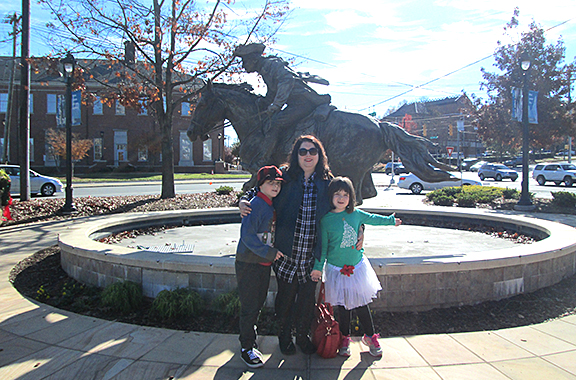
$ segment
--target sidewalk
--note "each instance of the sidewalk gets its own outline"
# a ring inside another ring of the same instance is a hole
[[[10,270],[16,263],[37,251],[56,243],[58,233],[67,228],[71,222],[53,222],[0,230],[0,379],[199,379],[360,379],[559,379],[576,379],[576,315],[536,325],[492,331],[382,338],[381,343],[385,355],[380,359],[372,358],[357,337],[353,340],[351,358],[322,359],[316,355],[306,356],[299,352],[292,357],[280,354],[275,336],[260,337],[259,345],[266,358],[266,367],[250,371],[239,358],[239,343],[236,335],[177,331],[138,326],[87,317],[53,308],[22,297],[8,281]],[[428,207],[421,204],[421,196],[397,195],[378,186],[379,196],[366,202],[366,206]],[[576,217],[548,215],[538,216],[576,225]]]

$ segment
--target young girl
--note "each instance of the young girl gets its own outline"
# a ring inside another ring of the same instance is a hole
[[[324,269],[325,295],[326,302],[337,306],[339,318],[339,324],[343,337],[339,351],[341,356],[350,356],[350,325],[351,311],[355,310],[365,333],[361,341],[367,345],[372,356],[382,356],[382,350],[378,341],[379,334],[375,334],[372,318],[368,304],[375,298],[378,291],[382,289],[376,274],[368,260],[363,254],[364,249],[356,250],[355,246],[359,229],[362,224],[377,225],[401,225],[401,220],[395,218],[394,214],[385,217],[380,215],[368,213],[354,208],[355,202],[355,194],[352,182],[347,177],[336,177],[329,183],[328,194],[333,209],[321,219],[321,242],[322,252],[320,261],[316,261],[311,276],[314,281],[322,278],[322,269]]]

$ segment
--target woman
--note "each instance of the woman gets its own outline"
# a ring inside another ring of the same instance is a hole
[[[277,280],[278,288],[275,304],[276,315],[279,320],[279,345],[282,353],[288,355],[296,353],[292,335],[292,327],[296,327],[296,344],[306,354],[313,354],[316,350],[309,337],[314,307],[315,290],[317,279],[312,280],[310,275],[315,259],[320,259],[321,246],[318,237],[320,219],[330,210],[328,195],[328,186],[332,177],[323,145],[317,138],[311,135],[303,135],[296,140],[291,151],[288,164],[284,169],[284,181],[282,190],[273,202],[277,217],[275,247],[284,253],[284,257],[273,264]],[[246,215],[250,212],[249,203],[243,199],[240,203],[241,214]]]

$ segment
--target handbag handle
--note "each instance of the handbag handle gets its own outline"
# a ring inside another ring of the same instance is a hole
[[[317,304],[325,303],[325,283],[323,282],[322,281],[318,295],[317,302]]]

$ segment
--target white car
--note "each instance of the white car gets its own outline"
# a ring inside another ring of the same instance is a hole
[[[56,178],[45,176],[38,173],[30,169],[30,190],[31,194],[40,194],[43,196],[51,196],[58,192],[63,192],[63,184]],[[20,167],[16,165],[0,165],[0,169],[3,169],[10,177],[11,183],[10,194],[20,194]]]
[[[536,165],[531,176],[538,182],[539,185],[544,186],[547,181],[553,181],[558,187],[562,182],[568,187],[572,186],[575,181],[576,183],[576,166],[569,163],[552,163],[548,164],[540,164]]]
[[[398,187],[411,190],[415,194],[420,194],[424,190],[435,190],[446,187],[451,187],[463,185],[471,185],[482,186],[482,183],[479,181],[471,179],[459,179],[443,181],[434,183],[421,180],[417,176],[412,173],[406,175],[401,175],[398,182]]]

